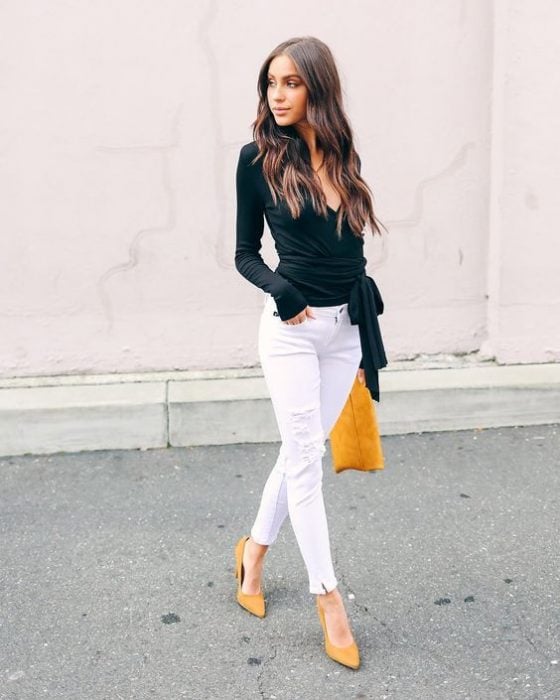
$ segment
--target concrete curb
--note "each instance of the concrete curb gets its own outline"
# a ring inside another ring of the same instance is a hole
[[[5,379],[0,382],[0,455],[43,454],[103,449],[144,449],[169,446],[185,446],[280,441],[274,414],[260,368],[116,375],[94,375]],[[383,369],[381,375],[381,402],[375,406],[382,435],[416,432],[560,423],[560,363],[506,366],[489,363],[423,367],[409,363],[395,363]]]

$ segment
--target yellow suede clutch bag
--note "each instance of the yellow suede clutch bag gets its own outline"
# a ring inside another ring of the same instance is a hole
[[[357,375],[345,405],[330,434],[330,439],[333,467],[336,473],[349,469],[354,469],[362,471],[384,470],[384,458],[378,424],[373,400],[368,388],[358,380]]]

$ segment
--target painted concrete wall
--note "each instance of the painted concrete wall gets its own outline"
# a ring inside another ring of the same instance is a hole
[[[560,183],[560,45],[558,33],[560,25],[560,6],[553,0],[540,0],[535,3],[501,0],[496,7],[493,105],[494,109],[491,196],[489,239],[490,262],[488,278],[489,300],[486,349],[504,363],[535,361],[560,362],[560,240],[557,223],[560,219],[560,198],[558,194]]]
[[[23,0],[0,5],[0,79],[3,107],[0,111],[0,250],[0,376],[236,367],[257,364],[257,325],[264,295],[234,270],[235,168],[240,147],[252,138],[258,68],[271,47],[293,35],[314,34],[328,43],[336,54],[364,175],[374,191],[376,211],[390,232],[367,242],[368,273],[376,278],[386,304],[381,322],[390,361],[425,354],[479,352],[507,363],[560,360],[560,263],[556,230],[558,215],[558,73],[559,45],[554,31],[560,8],[553,0],[424,0],[348,1],[323,14],[321,3],[285,0],[279,13],[268,2],[138,2],[127,0],[105,3]],[[262,252],[272,268],[277,262],[268,230]]]

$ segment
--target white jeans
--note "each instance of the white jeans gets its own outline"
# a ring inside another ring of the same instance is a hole
[[[308,573],[310,593],[320,594],[333,590],[337,584],[332,562],[326,514],[322,490],[324,444],[348,397],[362,357],[358,325],[351,325],[346,304],[324,307],[310,307],[316,316],[296,325],[285,324],[276,314],[276,305],[273,297],[267,293],[259,324],[258,349],[263,372],[271,398],[282,441],[277,460],[265,483],[259,508],[251,532],[254,541],[261,544],[270,544],[274,542],[288,513]]]

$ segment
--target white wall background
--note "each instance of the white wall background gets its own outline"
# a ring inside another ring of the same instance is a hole
[[[560,5],[553,0],[348,0],[323,12],[321,3],[284,0],[281,13],[265,0],[186,3],[179,0],[93,2],[84,0],[13,0],[0,5],[0,91],[3,99],[0,114],[0,376],[238,367],[257,364],[257,325],[264,295],[234,270],[235,168],[240,147],[252,138],[249,125],[255,117],[257,72],[268,51],[290,36],[312,34],[329,43],[337,59],[365,176],[374,192],[376,211],[390,232],[367,242],[368,273],[375,277],[385,300],[382,328],[390,361],[428,353],[477,353],[506,363],[560,361],[559,134],[560,43],[557,36]],[[272,268],[277,264],[268,230],[263,253]]]

